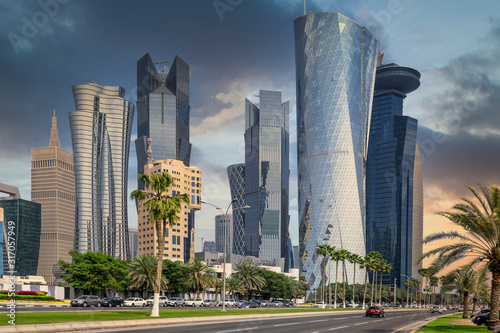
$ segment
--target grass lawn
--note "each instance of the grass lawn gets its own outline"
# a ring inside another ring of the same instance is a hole
[[[153,319],[149,316],[151,313],[151,309],[141,310],[119,311],[100,311],[95,308],[95,311],[73,311],[29,312],[24,312],[18,309],[16,312],[16,325],[48,324],[53,323],[82,322],[125,320]],[[214,308],[210,309],[178,309],[160,310],[160,318],[198,317],[202,317],[228,315],[234,315],[257,314],[313,312],[324,311],[354,311],[351,309],[332,309],[306,308],[278,308],[242,309],[232,309],[228,308],[226,313],[221,312],[220,308]],[[0,321],[0,326],[4,326],[9,325],[7,321]]]
[[[487,326],[465,325],[460,325],[458,321],[462,318],[462,313],[443,317],[430,322],[416,332],[420,333],[423,332],[429,333],[438,332],[483,332],[488,331]],[[467,319],[469,323],[471,319]]]

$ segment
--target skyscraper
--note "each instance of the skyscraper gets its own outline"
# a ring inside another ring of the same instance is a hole
[[[285,258],[285,268],[287,272],[289,267],[288,238],[289,214],[288,210],[289,194],[289,125],[288,120],[289,102],[281,102],[281,92],[260,90],[260,106],[255,105],[246,99],[245,104],[246,111],[245,116],[245,204],[250,206],[245,212],[245,254],[270,259]]]
[[[61,148],[58,137],[57,122],[55,111],[52,120],[51,136],[48,147],[32,148],[31,169],[31,200],[41,204],[41,222],[40,253],[37,274],[43,276],[47,284],[52,284],[55,279],[53,272],[58,260],[62,259],[70,263],[72,259],[68,252],[73,249],[74,243],[75,221],[75,184],[73,154]]]
[[[172,159],[182,161],[185,166],[189,166],[191,149],[189,130],[190,107],[189,102],[189,66],[181,57],[176,56],[168,73],[164,74],[164,66],[160,75],[148,52],[137,62],[137,138],[135,142],[137,157],[138,173],[144,173],[144,166],[147,160],[147,137],[152,139],[152,149],[155,160]],[[139,180],[138,188],[143,190],[143,184]],[[162,61],[162,67],[168,61]]]
[[[216,250],[220,253],[224,253],[224,246],[226,247],[226,254],[230,254],[233,244],[233,221],[232,214],[228,214],[226,219],[223,214],[215,215],[215,234]],[[224,226],[225,224],[226,237],[226,241],[225,239],[226,244],[224,245]]]
[[[130,259],[135,259],[136,255],[137,257],[138,249],[138,229],[130,229],[129,227],[129,239],[130,255]]]
[[[75,249],[81,252],[101,252],[124,259],[129,258],[128,225],[127,205],[128,163],[133,116],[135,107],[132,103],[124,99],[125,90],[118,86],[102,86],[95,83],[73,85],[72,89],[76,110],[69,113],[69,117],[73,148],[75,171],[76,210]]]
[[[232,200],[237,199],[237,201],[232,204],[232,222],[233,220],[232,236],[233,240],[232,253],[239,255],[245,255],[245,209],[241,208],[245,206],[245,163],[234,164],[227,167],[227,171],[231,195]]]
[[[14,272],[12,275],[20,276],[37,275],[37,270],[40,246],[41,218],[41,204],[30,201],[21,199],[18,188],[0,183],[0,192],[10,195],[6,197],[0,197],[0,208],[3,208],[4,214],[3,234],[4,240],[9,242],[3,242],[3,275],[11,275],[10,271]],[[15,265],[13,269],[9,264],[9,260],[15,261]]]
[[[294,20],[296,68],[298,165],[300,270],[313,289],[319,287],[322,281],[322,257],[316,254],[316,246],[326,244],[361,255],[365,255],[365,165],[367,150],[369,124],[378,46],[378,42],[370,31],[340,13],[311,12]],[[347,265],[347,278],[352,277],[353,265]]]
[[[415,69],[394,64],[378,66],[376,74],[367,163],[367,225],[366,230],[367,252],[378,251],[393,267],[390,273],[383,276],[383,283],[389,284],[397,277],[401,287],[404,279],[400,278],[401,274],[410,276],[418,274],[418,268],[414,267],[418,255],[422,254],[422,233],[417,230],[422,229],[422,201],[417,201],[421,193],[421,172],[417,143],[417,120],[403,115],[403,101],[409,93],[417,89],[420,84],[420,73]],[[414,188],[420,185],[420,189]]]

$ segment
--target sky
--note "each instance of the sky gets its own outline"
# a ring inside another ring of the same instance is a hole
[[[290,231],[293,243],[298,245],[295,102],[295,72],[293,20],[303,14],[304,5],[302,0],[249,0],[121,1],[56,0],[22,1],[0,0],[0,182],[19,187],[23,198],[30,199],[30,170],[31,148],[48,146],[53,108],[58,118],[59,136],[62,148],[72,151],[68,114],[75,109],[70,86],[92,80],[102,85],[123,86],[126,91],[125,98],[136,103],[136,61],[149,51],[153,61],[172,60],[177,54],[190,65],[191,131],[191,165],[199,167],[203,173],[202,198],[207,201],[225,208],[231,201],[226,171],[227,165],[244,162],[244,98],[256,102],[259,89],[283,91],[283,100],[293,100],[290,115]],[[453,228],[451,223],[436,215],[437,211],[448,210],[463,197],[470,197],[465,184],[500,184],[500,126],[500,2],[496,1],[426,0],[341,1],[329,0],[306,0],[307,11],[325,11],[342,13],[370,29],[379,40],[385,63],[393,62],[419,70],[422,75],[420,88],[407,96],[403,113],[419,120],[418,138],[423,164],[424,198],[424,235]],[[219,212],[212,207],[206,206],[196,215],[196,251],[201,250],[201,240],[215,240],[214,216]],[[135,148],[133,143],[130,152],[128,193],[136,188],[137,167]],[[138,226],[134,203],[129,201],[129,227]],[[137,127],[135,116],[131,141],[136,139]]]

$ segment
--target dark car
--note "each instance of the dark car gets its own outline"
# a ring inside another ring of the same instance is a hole
[[[294,302],[292,301],[287,301],[289,302],[284,302],[284,307],[292,307],[294,306]]]
[[[102,301],[98,296],[90,295],[83,295],[71,300],[71,305],[72,307],[83,306],[83,307],[94,306],[100,307],[102,305]]]
[[[241,308],[250,308],[250,307],[252,303],[248,301],[243,301],[245,302],[240,303],[238,307]]]
[[[374,316],[383,317],[385,316],[385,312],[384,311],[381,307],[377,306],[370,306],[366,311],[366,317],[370,316],[370,317]]]
[[[260,303],[255,301],[251,301],[250,304],[249,308],[258,308],[260,307]]]
[[[473,319],[474,317],[483,315],[490,312],[490,310],[488,309],[484,309],[482,310],[481,310],[477,312],[471,314],[470,318]]]
[[[124,300],[119,297],[106,297],[102,299],[102,306],[111,307],[123,307],[124,301]]]
[[[489,319],[490,315],[489,311],[488,313],[483,313],[485,314],[475,316],[472,320],[473,323],[477,325],[486,325],[486,323]],[[499,311],[499,315],[500,317],[500,313]]]

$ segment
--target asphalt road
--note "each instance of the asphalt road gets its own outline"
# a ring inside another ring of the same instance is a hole
[[[427,310],[389,311],[384,318],[372,317],[365,317],[364,312],[339,312],[322,315],[302,314],[298,314],[294,317],[271,319],[249,320],[244,320],[228,322],[208,323],[189,325],[154,326],[128,329],[122,328],[118,330],[100,330],[91,332],[98,333],[122,332],[133,333],[140,333],[144,332],[153,333],[197,333],[201,332],[206,333],[249,333],[254,332],[263,333],[267,332],[272,333],[289,333],[294,332],[309,333],[332,332],[359,332],[396,333],[409,332],[417,322],[433,317],[437,317],[437,315],[433,315]]]

